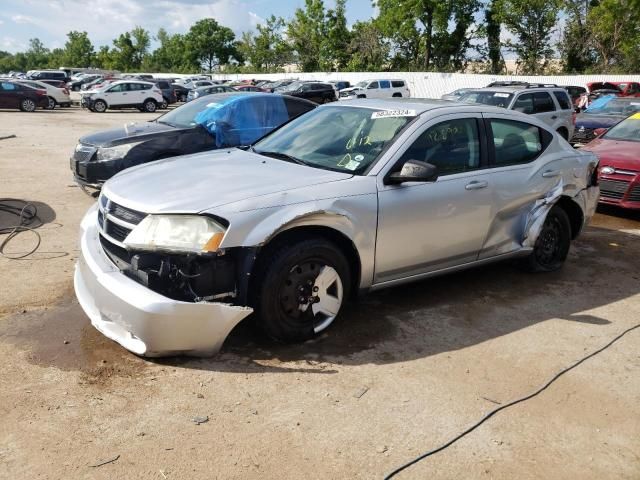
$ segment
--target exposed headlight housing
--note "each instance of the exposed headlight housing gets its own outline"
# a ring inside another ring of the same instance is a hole
[[[112,147],[108,147],[104,148],[102,147],[98,148],[97,153],[96,161],[108,161],[123,158],[132,148],[144,142],[134,142]]]
[[[126,247],[133,249],[156,251],[204,253],[217,251],[226,231],[225,227],[209,217],[198,215],[148,215],[132,230],[123,242]]]

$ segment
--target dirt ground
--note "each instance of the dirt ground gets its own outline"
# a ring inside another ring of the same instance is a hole
[[[18,198],[37,203],[44,222],[40,251],[27,260],[0,260],[0,478],[25,479],[113,478],[146,479],[377,479],[420,453],[440,445],[497,406],[533,391],[564,367],[601,346],[640,319],[640,217],[604,210],[574,245],[564,270],[555,274],[529,276],[504,263],[376,293],[350,305],[341,320],[319,340],[296,346],[279,346],[263,339],[244,323],[233,332],[219,356],[209,359],[173,358],[154,362],[136,358],[95,331],[75,301],[72,286],[79,220],[92,201],[72,183],[68,159],[78,138],[87,132],[153,117],[131,111],[97,114],[70,109],[27,114],[0,110],[0,136],[17,135],[0,141],[0,197]],[[568,373],[537,397],[503,411],[456,444],[402,473],[397,479],[640,479],[640,330],[635,330],[605,351]],[[28,248],[31,238],[26,234],[10,247],[14,251]],[[207,423],[195,424],[194,417],[208,418]],[[10,220],[0,215],[1,227]]]

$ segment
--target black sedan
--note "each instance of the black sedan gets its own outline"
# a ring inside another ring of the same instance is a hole
[[[70,165],[76,182],[83,188],[100,189],[103,183],[117,173],[127,168],[160,159],[228,147],[248,145],[290,120],[315,108],[315,104],[307,100],[280,95],[236,92],[209,95],[192,101],[165,114],[153,121],[126,125],[122,127],[90,134],[80,139],[70,160]]]

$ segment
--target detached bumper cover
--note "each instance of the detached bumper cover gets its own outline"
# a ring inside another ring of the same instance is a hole
[[[153,357],[181,354],[199,356],[205,356],[217,353],[229,333],[238,323],[252,312],[251,308],[218,303],[201,302],[197,303],[182,302],[170,299],[152,291],[130,279],[120,272],[104,253],[98,237],[97,223],[97,208],[95,205],[86,215],[81,225],[81,255],[76,266],[74,281],[75,292],[81,306],[90,319],[93,326],[103,334],[137,355]]]

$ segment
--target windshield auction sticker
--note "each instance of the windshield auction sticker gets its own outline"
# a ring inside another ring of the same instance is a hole
[[[633,115],[629,118],[633,119],[640,120],[640,113],[637,113]]]
[[[411,109],[402,109],[400,110],[393,110],[377,111],[372,114],[371,119],[391,118],[396,117],[412,117],[416,116],[416,111]]]

